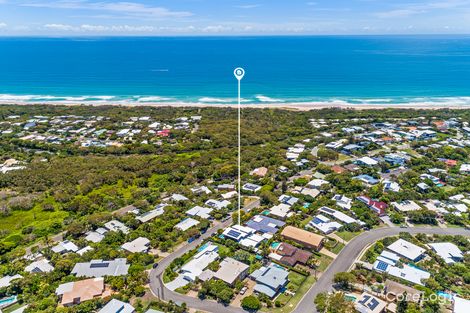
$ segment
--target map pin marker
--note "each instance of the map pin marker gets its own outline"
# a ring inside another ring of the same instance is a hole
[[[239,67],[234,70],[234,75],[236,78],[236,79],[240,81],[244,77],[245,73],[245,70],[244,69]]]

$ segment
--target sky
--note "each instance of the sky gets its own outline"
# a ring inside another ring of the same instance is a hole
[[[470,34],[470,0],[318,0],[314,1],[296,0],[120,0],[0,0],[0,36],[91,36],[114,35],[166,36],[187,35],[344,35],[356,34],[363,35],[388,34]]]

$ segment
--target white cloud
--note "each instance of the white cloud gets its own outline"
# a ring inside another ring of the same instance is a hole
[[[0,22],[0,29],[2,29],[7,27],[7,24],[2,22]]]
[[[417,14],[422,13],[422,11],[420,11],[409,9],[400,9],[396,10],[392,10],[390,11],[380,12],[376,13],[376,16],[380,18],[397,18],[408,17]]]
[[[250,9],[257,8],[261,6],[260,4],[249,4],[247,5],[239,5],[235,6],[236,8],[243,9]]]
[[[63,9],[77,9],[103,11],[117,13],[121,14],[125,16],[129,16],[158,19],[188,17],[194,15],[190,12],[184,11],[173,11],[163,7],[149,6],[144,4],[133,2],[92,2],[85,0],[61,0],[63,1],[43,2],[32,2],[23,4],[21,6],[42,8]]]
[[[399,8],[387,11],[379,12],[373,14],[377,17],[382,18],[399,18],[412,16],[414,15],[427,13],[431,11],[439,10],[440,11],[444,10],[461,9],[466,7],[470,7],[470,0],[447,0],[449,1],[433,2],[429,2],[418,4],[403,5]]]
[[[74,27],[70,25],[62,24],[46,24],[45,23],[44,28],[51,30],[66,31],[70,31],[74,30]]]
[[[45,24],[42,28],[51,31],[68,32],[72,32],[95,33],[131,33],[152,32],[158,30],[156,27],[150,26],[141,26],[119,25],[113,25],[109,26],[105,25],[98,25],[84,24],[77,26],[70,25],[66,24]]]

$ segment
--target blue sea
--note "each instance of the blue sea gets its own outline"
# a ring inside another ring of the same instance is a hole
[[[41,102],[164,103],[236,103],[237,85],[233,73],[234,67],[243,66],[247,72],[242,82],[242,103],[307,103],[315,104],[332,103],[386,105],[391,104],[470,105],[470,36],[293,36],[289,37],[168,37],[70,38],[0,38],[0,102]]]

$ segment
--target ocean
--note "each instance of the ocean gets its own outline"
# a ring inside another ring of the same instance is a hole
[[[237,85],[233,73],[234,67],[243,66],[246,72],[242,85],[242,103],[288,103],[386,105],[391,104],[470,105],[470,36],[293,36],[289,37],[161,37],[67,38],[0,38],[0,102],[57,102],[142,103],[236,103]]]

